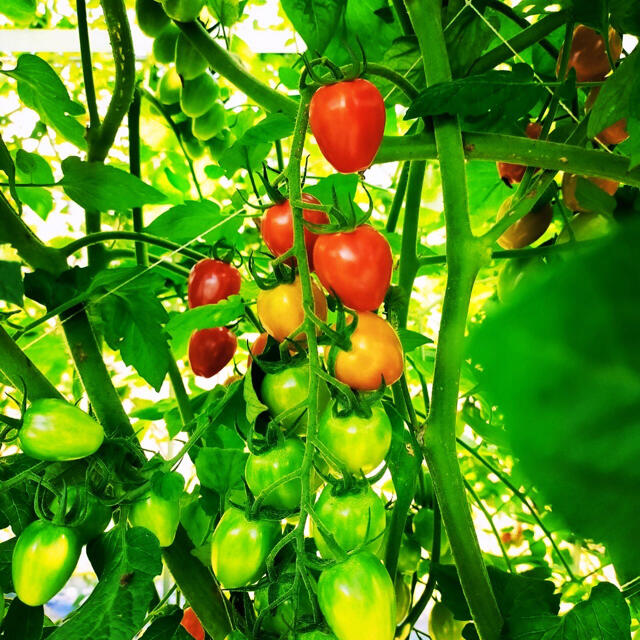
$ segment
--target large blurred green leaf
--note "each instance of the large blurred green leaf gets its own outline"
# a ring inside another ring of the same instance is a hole
[[[640,300],[640,264],[637,258],[640,228],[636,222],[588,252],[584,252],[556,268],[545,270],[545,278],[522,284],[510,300],[482,324],[472,340],[471,354],[483,369],[482,383],[485,396],[502,411],[513,451],[525,473],[569,526],[579,535],[631,550],[630,562],[640,568],[640,550],[636,542],[640,537],[640,428],[640,324],[637,319]]]
[[[303,39],[311,51],[322,54],[333,36],[336,25],[346,5],[346,0],[281,0],[282,7],[295,29]]]
[[[41,640],[44,620],[44,611],[42,606],[32,607],[23,603],[16,597],[12,601],[10,606],[2,623],[3,638],[18,638],[21,640]]]
[[[36,9],[36,0],[0,0],[0,14],[3,14],[14,22],[18,26],[27,26],[34,20]]]
[[[12,261],[0,261],[0,300],[11,302],[19,306],[23,306],[23,301],[24,291],[21,270],[21,263]]]

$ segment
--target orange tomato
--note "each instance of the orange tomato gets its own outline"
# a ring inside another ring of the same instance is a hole
[[[627,118],[622,118],[606,128],[595,137],[601,142],[608,145],[613,145],[621,143],[629,137],[627,130]],[[585,106],[587,111],[591,109],[597,98],[600,91],[600,87],[594,87],[589,94]]]
[[[204,640],[205,636],[205,632],[202,625],[191,607],[185,609],[181,624],[192,637],[196,640]]]
[[[569,58],[568,70],[575,69],[577,82],[589,82],[602,80],[611,70],[603,36],[595,30],[583,25],[579,25],[574,29]],[[611,26],[608,33],[610,54],[614,62],[619,59],[622,49],[622,38]],[[559,54],[556,71],[558,75],[562,54],[562,49]]]
[[[576,197],[576,192],[579,175],[565,173],[563,177],[562,186],[563,199],[565,204],[570,210],[586,212],[591,211],[579,203]],[[615,181],[603,178],[588,177],[590,178],[585,178],[604,191],[609,195],[613,196],[619,187],[619,183]]]
[[[500,246],[505,249],[519,249],[529,245],[541,237],[549,227],[553,216],[551,206],[547,203],[541,207],[531,211],[512,225],[499,237],[497,241]],[[502,203],[497,216],[497,220],[502,219],[511,206],[511,198],[509,198]]]

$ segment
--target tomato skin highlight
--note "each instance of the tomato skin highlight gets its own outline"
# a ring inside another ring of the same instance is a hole
[[[310,102],[309,121],[312,132],[325,159],[340,173],[353,173],[365,170],[370,166],[381,144],[385,126],[386,116],[383,97],[377,88],[369,81],[360,78],[350,81],[344,81],[322,87],[315,92]]]
[[[192,608],[188,607],[184,612],[181,625],[195,640],[205,640],[205,632],[203,627]]]
[[[300,326],[304,319],[304,314],[302,300],[302,290],[299,275],[292,284],[281,284],[272,289],[259,291],[257,302],[257,309],[259,318],[266,331],[278,342],[282,342]],[[312,288],[315,312],[321,320],[326,320],[328,308],[325,296],[317,285],[312,280]],[[303,332],[294,337],[301,341],[307,339]]]
[[[213,571],[224,589],[230,589],[244,587],[256,581],[264,571],[266,559],[281,532],[280,523],[263,520],[247,520],[243,512],[231,506],[224,513],[213,534],[211,545],[211,559]]]
[[[233,266],[223,261],[210,259],[203,259],[193,266],[190,273],[188,283],[188,305],[190,309],[209,304],[214,304],[240,292],[241,280],[240,272]]]
[[[293,247],[293,227],[292,210],[289,200],[284,200],[266,210],[261,222],[261,235],[269,250],[276,256],[281,256]],[[308,209],[303,209],[303,219],[314,224],[326,224],[330,221],[328,216],[324,211]],[[310,270],[313,270],[313,249],[319,235],[305,228],[304,233],[304,238]],[[320,200],[309,194],[303,192],[302,197],[303,202],[315,204],[321,204]]]
[[[350,556],[347,560],[323,571],[318,582],[318,600],[321,611],[338,640],[393,640],[396,624],[396,607],[394,586],[386,570],[378,558],[367,552],[360,552]]]
[[[80,459],[91,455],[99,449],[104,439],[104,432],[101,425],[77,407],[59,399],[48,398],[35,400],[24,414],[23,424],[20,429],[18,438],[21,449],[27,455],[38,460],[55,461],[68,461]]]
[[[318,518],[334,536],[336,541],[345,552],[351,551],[363,543],[368,543],[364,549],[373,553],[379,549],[382,543],[386,524],[386,516],[384,504],[381,498],[367,485],[356,493],[348,493],[344,495],[333,495],[331,486],[327,485],[320,495],[315,505],[315,510]],[[313,536],[321,556],[326,559],[330,559],[334,557],[324,537],[317,526],[313,526]]]
[[[384,299],[390,284],[393,265],[393,259],[391,249],[385,237],[369,225],[361,225],[352,231],[321,235],[316,242],[314,250],[314,265],[318,276],[325,289],[337,296],[345,306],[358,311],[372,311],[377,309]]]
[[[344,417],[334,415],[332,407],[328,407],[320,418],[318,426],[318,439],[325,444],[331,453],[353,474],[359,474],[361,469],[365,474],[378,467],[388,453],[391,442],[392,428],[388,417],[381,405],[372,407],[372,417],[366,418],[354,414]]]
[[[15,592],[20,600],[30,606],[39,606],[51,600],[64,586],[75,570],[80,554],[82,545],[77,533],[71,528],[42,520],[36,520],[26,527],[19,537],[14,549],[12,559],[12,576]]]
[[[358,325],[351,337],[351,351],[339,351],[335,363],[335,378],[354,389],[365,391],[373,391],[378,389],[383,381],[388,386],[394,383],[401,377],[404,367],[404,357],[401,343],[395,331],[387,321],[371,312],[359,312],[358,317]]]
[[[564,203],[570,210],[580,212],[592,212],[584,206],[578,200],[576,195],[579,175],[564,173],[562,183],[562,191]],[[613,196],[619,187],[619,182],[603,178],[589,177],[585,178],[604,191],[609,195]]]
[[[189,344],[189,360],[192,370],[196,375],[208,378],[213,376],[220,372],[232,359],[237,347],[237,338],[227,327],[216,327],[196,331],[191,336]]]
[[[497,243],[504,249],[521,249],[531,244],[537,240],[546,232],[553,218],[553,212],[549,202],[542,206],[542,207],[532,210],[513,224],[498,238]],[[497,216],[497,220],[502,219],[511,206],[511,198],[507,198],[501,206]]]
[[[575,69],[577,82],[589,82],[603,80],[611,70],[605,47],[604,39],[600,33],[584,25],[579,25],[574,29],[567,72],[571,69]],[[618,33],[611,26],[608,33],[610,52],[614,62],[619,59],[622,49],[622,41]],[[562,55],[562,48],[558,58],[556,73],[559,74]]]
[[[152,532],[158,539],[161,547],[168,547],[173,543],[180,520],[180,500],[168,500],[152,491],[151,491],[146,498],[134,504],[131,508],[129,515],[129,520],[132,526],[141,526]]]
[[[527,166],[518,164],[503,162],[498,162],[496,163],[500,179],[509,186],[521,182],[527,167]],[[525,132],[527,137],[531,139],[539,139],[542,131],[542,126],[536,122],[530,122],[527,126]]]
[[[281,478],[301,468],[305,449],[304,444],[299,439],[289,438],[282,443],[260,455],[250,454],[245,465],[245,477],[250,490],[256,497],[266,488]],[[262,504],[289,511],[297,508],[300,503],[302,485],[300,479],[294,479],[289,481],[270,492],[264,500]]]

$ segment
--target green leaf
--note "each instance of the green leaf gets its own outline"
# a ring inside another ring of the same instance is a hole
[[[18,149],[16,156],[16,174],[21,183],[54,184],[54,178],[50,167],[46,160],[37,154],[24,151],[23,149]],[[53,198],[51,194],[46,188],[30,187],[21,187],[20,194],[23,203],[35,211],[41,218],[45,220],[53,208]]]
[[[18,195],[16,187],[16,169],[12,157],[1,136],[0,137],[0,171],[3,171],[6,175],[9,182],[9,190],[17,206],[20,213],[22,213],[22,203]]]
[[[165,473],[161,472],[157,472],[152,478],[152,490],[166,500],[174,501],[179,499],[183,493],[184,489],[184,478],[180,473],[176,472]]]
[[[610,2],[609,6],[611,14],[612,25],[621,33],[630,34],[640,36],[640,4],[633,0],[617,0]]]
[[[313,53],[322,54],[333,37],[336,27],[347,4],[346,0],[282,0],[281,5],[287,16],[308,47]]]
[[[146,184],[136,177],[125,171],[96,162],[85,162],[74,156],[70,156],[64,159],[61,164],[64,175],[63,179],[58,183],[62,186],[67,196],[87,210],[104,211],[120,211],[146,204],[161,203],[166,197],[154,188]]]
[[[13,638],[24,640],[41,640],[44,618],[44,611],[43,606],[32,607],[22,603],[16,596],[13,600],[2,623],[3,637],[8,639]]]
[[[519,468],[552,506],[555,514],[565,520],[575,534],[631,550],[633,566],[640,567],[640,551],[636,542],[640,535],[640,495],[635,488],[640,486],[640,373],[640,326],[637,320],[637,302],[640,298],[640,264],[637,259],[640,227],[634,222],[608,238],[591,251],[582,252],[571,260],[556,263],[521,284],[509,303],[494,311],[477,330],[471,344],[471,354],[481,366],[483,396],[503,414],[507,432]]]
[[[36,11],[36,0],[0,0],[0,14],[3,14],[11,20],[18,26],[27,27],[34,19]]]
[[[183,204],[172,207],[156,218],[146,229],[148,233],[180,243],[188,243],[201,236],[207,243],[212,244],[221,239],[225,240],[234,247],[239,237],[238,231],[242,223],[242,216],[238,215],[232,217],[222,213],[220,207],[212,201],[204,200],[202,201],[188,201]]]
[[[434,342],[430,338],[422,334],[402,328],[397,331],[405,354],[410,352],[426,344]]]
[[[11,261],[0,261],[0,300],[11,302],[22,307],[24,302],[23,298],[24,294],[23,282],[20,263]]]
[[[202,485],[217,492],[222,495],[226,494],[230,489],[242,486],[242,478],[245,464],[248,454],[238,449],[223,449],[215,447],[200,449],[196,459],[196,472]]]
[[[244,312],[244,305],[239,295],[234,295],[216,304],[200,306],[183,312],[172,314],[166,328],[171,337],[173,351],[177,354],[182,355],[186,352],[187,344],[191,335],[195,330],[209,328],[225,326],[239,318]]]
[[[226,27],[230,27],[238,21],[241,14],[241,12],[238,0],[208,0],[207,4],[213,14],[222,25]]]
[[[12,558],[15,545],[17,541],[17,537],[14,537],[0,543],[0,588],[4,594],[13,591],[12,576]]]
[[[93,564],[102,567],[98,584],[78,611],[50,636],[49,640],[76,640],[81,637],[93,640],[129,640],[137,634],[143,624],[149,604],[154,594],[153,578],[162,572],[162,563],[158,539],[144,527],[134,527],[123,532],[119,526],[90,543],[87,551]]]
[[[596,211],[600,214],[609,216],[611,217],[617,205],[616,199],[608,194],[592,182],[582,177],[578,177],[576,187],[576,198],[581,205],[585,209],[589,211]]]
[[[50,126],[63,137],[80,149],[86,150],[85,130],[82,124],[73,117],[84,113],[84,107],[71,100],[64,84],[50,65],[37,56],[29,54],[22,54],[18,59],[18,64],[14,70],[0,70],[0,73],[13,77],[18,81],[18,93],[23,103],[37,112],[44,123]]]
[[[251,370],[243,378],[243,398],[245,402],[246,411],[245,412],[247,421],[251,425],[253,425],[259,415],[267,410],[267,406],[261,402],[256,393],[253,379],[255,374],[259,374],[262,372],[254,371],[254,367],[251,367]]]

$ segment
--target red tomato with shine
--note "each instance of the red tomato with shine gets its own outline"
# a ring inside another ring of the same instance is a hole
[[[205,636],[205,632],[202,625],[191,607],[185,609],[181,624],[192,637],[196,640],[204,640]]]
[[[325,159],[340,173],[353,173],[367,169],[371,164],[381,144],[385,125],[386,115],[383,97],[377,88],[369,81],[359,78],[351,81],[344,81],[322,87],[316,91],[310,102],[309,119],[311,130]]]
[[[359,311],[372,311],[378,308],[383,301],[390,284],[393,261],[391,249],[385,237],[369,225],[361,225],[353,231],[322,235],[317,239],[314,250],[314,262],[317,275],[325,288],[336,295],[346,307]]]
[[[207,304],[214,304],[240,292],[241,280],[240,272],[233,266],[223,261],[211,259],[203,259],[194,265],[190,272],[188,284],[188,305],[190,309]]]
[[[502,162],[498,162],[497,166],[501,181],[503,181],[509,186],[515,183],[519,183],[521,182],[527,167],[524,165]],[[532,122],[527,125],[525,132],[528,138],[533,139],[538,139],[542,131],[542,126],[538,123]]]
[[[231,360],[236,350],[237,338],[227,327],[216,327],[212,328],[199,330],[192,334],[189,344],[189,359],[192,370],[196,375],[208,378],[213,376],[222,370]]]
[[[288,199],[267,209],[261,223],[261,233],[266,245],[275,256],[280,256],[293,247],[293,229],[292,210]],[[303,209],[303,219],[315,224],[329,224],[329,217],[324,211],[308,209]],[[305,244],[310,268],[313,269],[312,258],[314,246],[318,236],[309,230],[305,228],[304,233]],[[309,194],[302,193],[302,201],[314,204],[321,204],[319,200]]]

